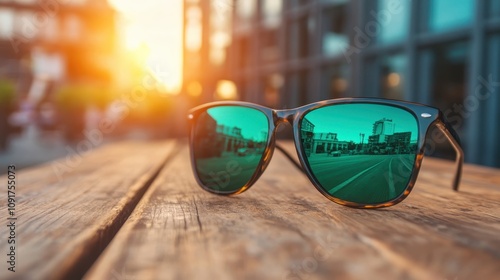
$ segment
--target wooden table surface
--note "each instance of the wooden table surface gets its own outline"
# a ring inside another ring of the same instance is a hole
[[[9,231],[6,217],[0,229],[1,253],[0,279],[162,279],[460,279],[500,279],[500,170],[465,164],[460,193],[452,191],[450,186],[454,166],[451,162],[429,158],[425,160],[414,190],[406,200],[393,207],[377,210],[353,209],[335,204],[322,196],[302,174],[277,150],[263,177],[248,191],[235,197],[223,197],[207,193],[198,187],[192,174],[186,142],[173,140],[159,143],[143,142],[126,142],[102,147],[79,158],[69,157],[34,168],[16,171],[16,272],[7,271],[7,238]],[[2,217],[8,216],[6,187],[0,194],[0,212]],[[8,177],[2,176],[0,182],[5,185]]]

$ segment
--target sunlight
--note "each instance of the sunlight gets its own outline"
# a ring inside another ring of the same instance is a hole
[[[122,46],[126,52],[131,52],[137,54],[138,50],[146,46],[148,51],[147,57],[143,58],[148,69],[163,85],[166,90],[173,93],[179,92],[182,82],[182,24],[183,20],[182,9],[182,0],[171,0],[167,1],[155,0],[132,1],[126,0],[110,0],[110,2],[121,14],[121,21],[124,29],[122,33]],[[139,54],[144,54],[141,50]]]
[[[237,88],[234,82],[227,80],[220,80],[222,81],[218,81],[216,91],[216,98],[226,100],[233,100],[238,98],[238,93]]]
[[[124,32],[124,36],[125,46],[126,50],[130,51],[134,51],[138,49],[141,45],[147,44],[140,31],[136,27],[132,26],[126,26]]]

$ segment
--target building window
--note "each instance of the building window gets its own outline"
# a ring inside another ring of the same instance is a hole
[[[433,32],[440,32],[469,26],[473,20],[475,8],[475,0],[463,0],[459,1],[453,0],[433,0],[428,2],[428,23],[427,30]]]
[[[274,62],[278,60],[280,56],[279,44],[278,37],[278,29],[274,28],[268,29],[263,29],[261,33],[260,32],[261,52],[260,50],[261,59],[266,62]]]
[[[14,32],[14,12],[10,9],[2,9],[4,8],[0,9],[0,38],[6,38],[4,39],[10,38],[13,36]]]
[[[345,5],[341,5],[329,9],[325,12],[323,20],[323,24],[324,28],[323,32],[322,45],[323,53],[327,55],[336,55],[340,54],[347,48],[349,43],[347,33],[347,21],[348,13]]]
[[[490,17],[500,17],[500,1],[496,0],[489,0],[488,9],[488,13]]]
[[[423,50],[418,57],[419,64],[418,91],[419,102],[429,103],[443,111],[446,117],[450,120],[459,134],[463,136],[463,127],[466,117],[463,112],[463,108],[464,100],[467,90],[467,79],[469,50],[469,46],[468,42],[457,42],[440,45],[431,49]]]
[[[404,89],[406,77],[407,59],[406,54],[399,53],[396,54],[372,56],[366,59],[363,68],[363,81],[362,86],[363,92],[362,96],[373,97],[380,97],[399,100],[403,100],[407,99]]]
[[[380,95],[379,91],[380,85],[379,87],[380,79],[380,73],[379,75],[380,68],[378,65],[378,59],[374,57],[368,57],[364,62],[363,68],[361,70],[362,75],[361,79],[362,81],[361,85],[360,85],[362,89],[361,96],[366,97],[379,97]]]
[[[348,67],[343,64],[338,65],[332,65],[325,67],[323,72],[322,83],[322,95],[325,99],[336,98],[340,98],[345,96],[348,86]]]
[[[238,89],[240,100],[247,101],[252,101],[249,99],[250,97],[248,93],[247,83],[246,80],[242,80],[238,85]]]
[[[288,7],[295,8],[300,7],[309,3],[311,1],[307,0],[288,0],[288,1],[290,6]]]
[[[257,1],[255,0],[238,0],[236,1],[235,2],[235,17],[236,15],[235,22],[236,22],[238,26],[236,27],[240,28],[242,27],[245,28],[250,28],[251,27],[251,23],[254,18],[256,14],[257,6]]]
[[[278,73],[274,73],[264,77],[263,81],[264,89],[264,104],[270,107],[275,108],[279,107],[281,90],[283,89],[284,79],[282,75]]]
[[[256,7],[257,1],[255,0],[243,0],[245,1],[238,0],[240,1],[235,1],[236,3],[236,13],[239,18],[244,19],[250,19],[254,17],[256,11]]]
[[[305,69],[290,73],[287,77],[287,88],[284,103],[283,101],[281,105],[288,107],[296,107],[310,103],[310,99],[309,101],[307,97],[311,95],[308,91],[309,72]]]
[[[236,60],[237,60],[239,68],[244,69],[248,67],[249,67],[251,58],[250,47],[250,41],[248,37],[244,36],[242,36],[235,40],[236,42],[237,52],[237,56]]]
[[[464,42],[460,42],[438,47],[433,51],[434,57],[432,65],[430,65],[430,72],[433,72],[433,85],[431,89],[433,100],[433,104],[444,111],[450,108],[455,104],[462,104],[467,90],[467,84],[466,79],[468,64],[468,43]]]
[[[226,51],[228,47],[231,43],[231,28],[232,22],[231,3],[227,0],[211,0],[211,12],[214,16],[210,17],[210,59],[212,64],[217,65],[223,65],[226,59]]]
[[[202,43],[202,14],[200,8],[197,6],[189,6],[186,11],[185,44],[187,49],[191,52],[197,52],[201,49]]]
[[[281,18],[280,20],[280,18],[283,7],[283,0],[267,0],[262,3],[262,10],[263,22],[265,26],[270,27],[276,27],[280,25]]]
[[[312,28],[312,18],[311,20],[306,16],[304,16],[295,21],[290,24],[290,28],[288,31],[287,46],[288,50],[287,52],[290,59],[304,58],[308,57],[310,51],[309,44],[310,42],[309,37],[310,31]]]
[[[404,100],[405,98],[404,90],[405,72],[406,67],[407,63],[407,56],[401,54],[396,55],[386,56],[383,60],[381,64],[381,93],[382,97],[387,98],[393,99]]]
[[[376,13],[370,12],[371,21],[375,21],[380,27],[380,34],[377,39],[377,42],[383,44],[388,43],[399,42],[407,38],[409,30],[410,16],[411,0],[401,0],[397,1],[393,0],[378,0],[378,8]]]

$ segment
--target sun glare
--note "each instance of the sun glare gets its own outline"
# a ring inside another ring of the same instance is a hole
[[[150,71],[164,87],[168,91],[174,93],[179,92],[182,82],[182,24],[183,20],[182,9],[182,0],[171,0],[167,1],[157,0],[130,1],[128,0],[110,0],[110,3],[120,12],[122,33],[122,44],[124,51],[132,53],[134,55],[144,55],[143,49],[145,45],[148,51],[146,57],[140,57]]]
[[[145,39],[137,28],[135,28],[132,26],[127,26],[126,28],[125,26],[124,38],[125,36],[124,41],[125,47],[127,51],[134,51],[138,49],[141,45],[147,45],[147,43]]]
[[[226,100],[237,99],[238,97],[238,93],[236,85],[232,81],[226,80],[222,80],[217,83],[216,94],[216,98]]]

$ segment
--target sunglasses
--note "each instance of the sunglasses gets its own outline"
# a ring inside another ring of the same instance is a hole
[[[275,143],[276,128],[283,123],[292,124],[294,141],[300,164],[295,163],[307,176],[319,192],[332,201],[342,205],[358,208],[380,208],[395,205],[406,198],[414,186],[423,159],[426,135],[430,127],[434,126],[442,132],[456,151],[456,171],[452,189],[458,190],[463,161],[463,153],[456,133],[438,109],[420,104],[386,99],[360,98],[343,98],[318,102],[293,109],[275,110],[252,103],[232,101],[214,102],[196,107],[189,112],[191,162],[197,182],[204,190],[221,195],[230,195],[242,193],[253,185],[262,174],[269,163],[275,148],[285,151]]]

